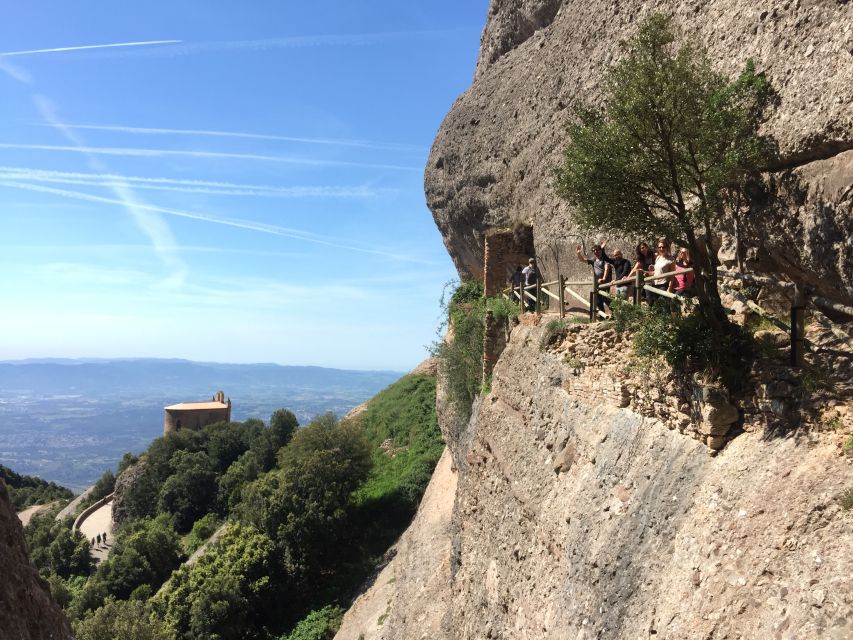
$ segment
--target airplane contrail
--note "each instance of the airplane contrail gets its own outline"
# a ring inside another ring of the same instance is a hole
[[[218,159],[234,159],[263,161],[310,166],[336,166],[405,171],[422,171],[422,167],[376,163],[367,163],[331,160],[319,160],[287,156],[278,156],[259,154],[206,151],[141,148],[72,146],[32,144],[0,143],[0,149],[37,150],[51,151],[82,152],[94,155],[107,155],[131,157],[155,157],[176,156]]]
[[[392,189],[377,189],[364,185],[346,186],[332,185],[300,186],[279,186],[202,180],[131,176],[111,173],[93,173],[71,172],[4,166],[0,166],[0,179],[107,187],[126,184],[138,189],[218,195],[251,196],[289,198],[370,198],[393,191]]]
[[[429,261],[411,256],[378,249],[371,249],[354,245],[330,236],[322,236],[302,230],[242,219],[220,217],[208,214],[163,207],[141,203],[134,203],[134,207],[141,210],[253,231],[289,238],[340,249],[375,255],[402,261],[425,264],[433,264]],[[21,182],[10,182],[0,179],[0,186],[56,195],[72,199],[98,203],[127,206],[123,200],[103,197],[86,193]]]
[[[291,142],[322,145],[344,146],[414,152],[423,152],[425,149],[416,145],[378,142],[368,140],[306,137],[246,132],[199,129],[192,129],[107,125],[62,123],[67,127],[76,129],[106,131],[134,134],[198,136],[237,138]],[[48,127],[53,125],[45,123],[32,123],[36,126]]]
[[[183,40],[155,40],[153,41],[146,41],[85,45],[29,50],[6,52],[0,52],[0,57],[6,57],[53,53],[72,52],[77,51],[114,48],[129,47],[134,47],[171,44],[181,44]]]

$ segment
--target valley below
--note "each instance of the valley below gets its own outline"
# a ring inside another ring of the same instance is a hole
[[[0,363],[0,462],[24,474],[35,475],[79,491],[92,484],[106,469],[114,469],[125,452],[138,453],[163,432],[163,407],[176,402],[204,400],[221,388],[233,401],[233,420],[259,419],[266,421],[274,410],[287,406],[303,424],[318,415],[330,411],[339,417],[400,377],[401,373],[381,371],[353,371],[312,367],[291,367],[268,364],[236,365],[169,360],[124,360],[88,362],[70,361]]]

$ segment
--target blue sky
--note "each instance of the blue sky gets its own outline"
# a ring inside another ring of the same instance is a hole
[[[240,4],[220,1],[126,3],[58,0],[9,4],[0,27],[0,264],[3,276],[0,359],[39,357],[174,357],[227,362],[271,362],[368,369],[409,369],[425,357],[424,345],[433,340],[442,285],[455,274],[423,198],[423,167],[436,130],[454,100],[470,84],[488,0],[256,2]]]

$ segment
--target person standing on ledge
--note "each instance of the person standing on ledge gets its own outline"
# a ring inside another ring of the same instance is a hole
[[[521,271],[524,278],[525,287],[532,286],[536,284],[537,275],[536,271],[535,258],[530,258],[528,262],[528,266]],[[535,311],[535,299],[529,297],[525,295],[526,310],[530,312]],[[535,296],[535,291],[530,294]]]
[[[612,280],[612,266],[608,259],[605,259],[604,248],[600,245],[593,245],[593,258],[587,258],[582,252],[582,247],[579,243],[576,247],[576,254],[579,261],[584,262],[592,266],[594,275],[599,285],[599,289],[608,290],[607,284]],[[605,312],[604,296],[597,296],[597,306],[600,311]]]
[[[510,285],[512,292],[512,297],[516,302],[520,301],[518,293],[518,290],[524,281],[524,277],[522,267],[518,265],[515,270],[512,274],[510,278]]]

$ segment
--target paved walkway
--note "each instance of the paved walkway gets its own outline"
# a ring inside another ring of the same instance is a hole
[[[31,519],[38,514],[48,510],[58,503],[55,502],[44,505],[34,505],[27,508],[17,514],[23,526],[26,527]]]
[[[92,556],[99,563],[107,557],[112,546],[112,499],[88,516],[81,524],[79,528],[80,532],[90,541],[98,535],[102,535],[107,532],[108,542],[105,546],[104,542],[92,548]]]

